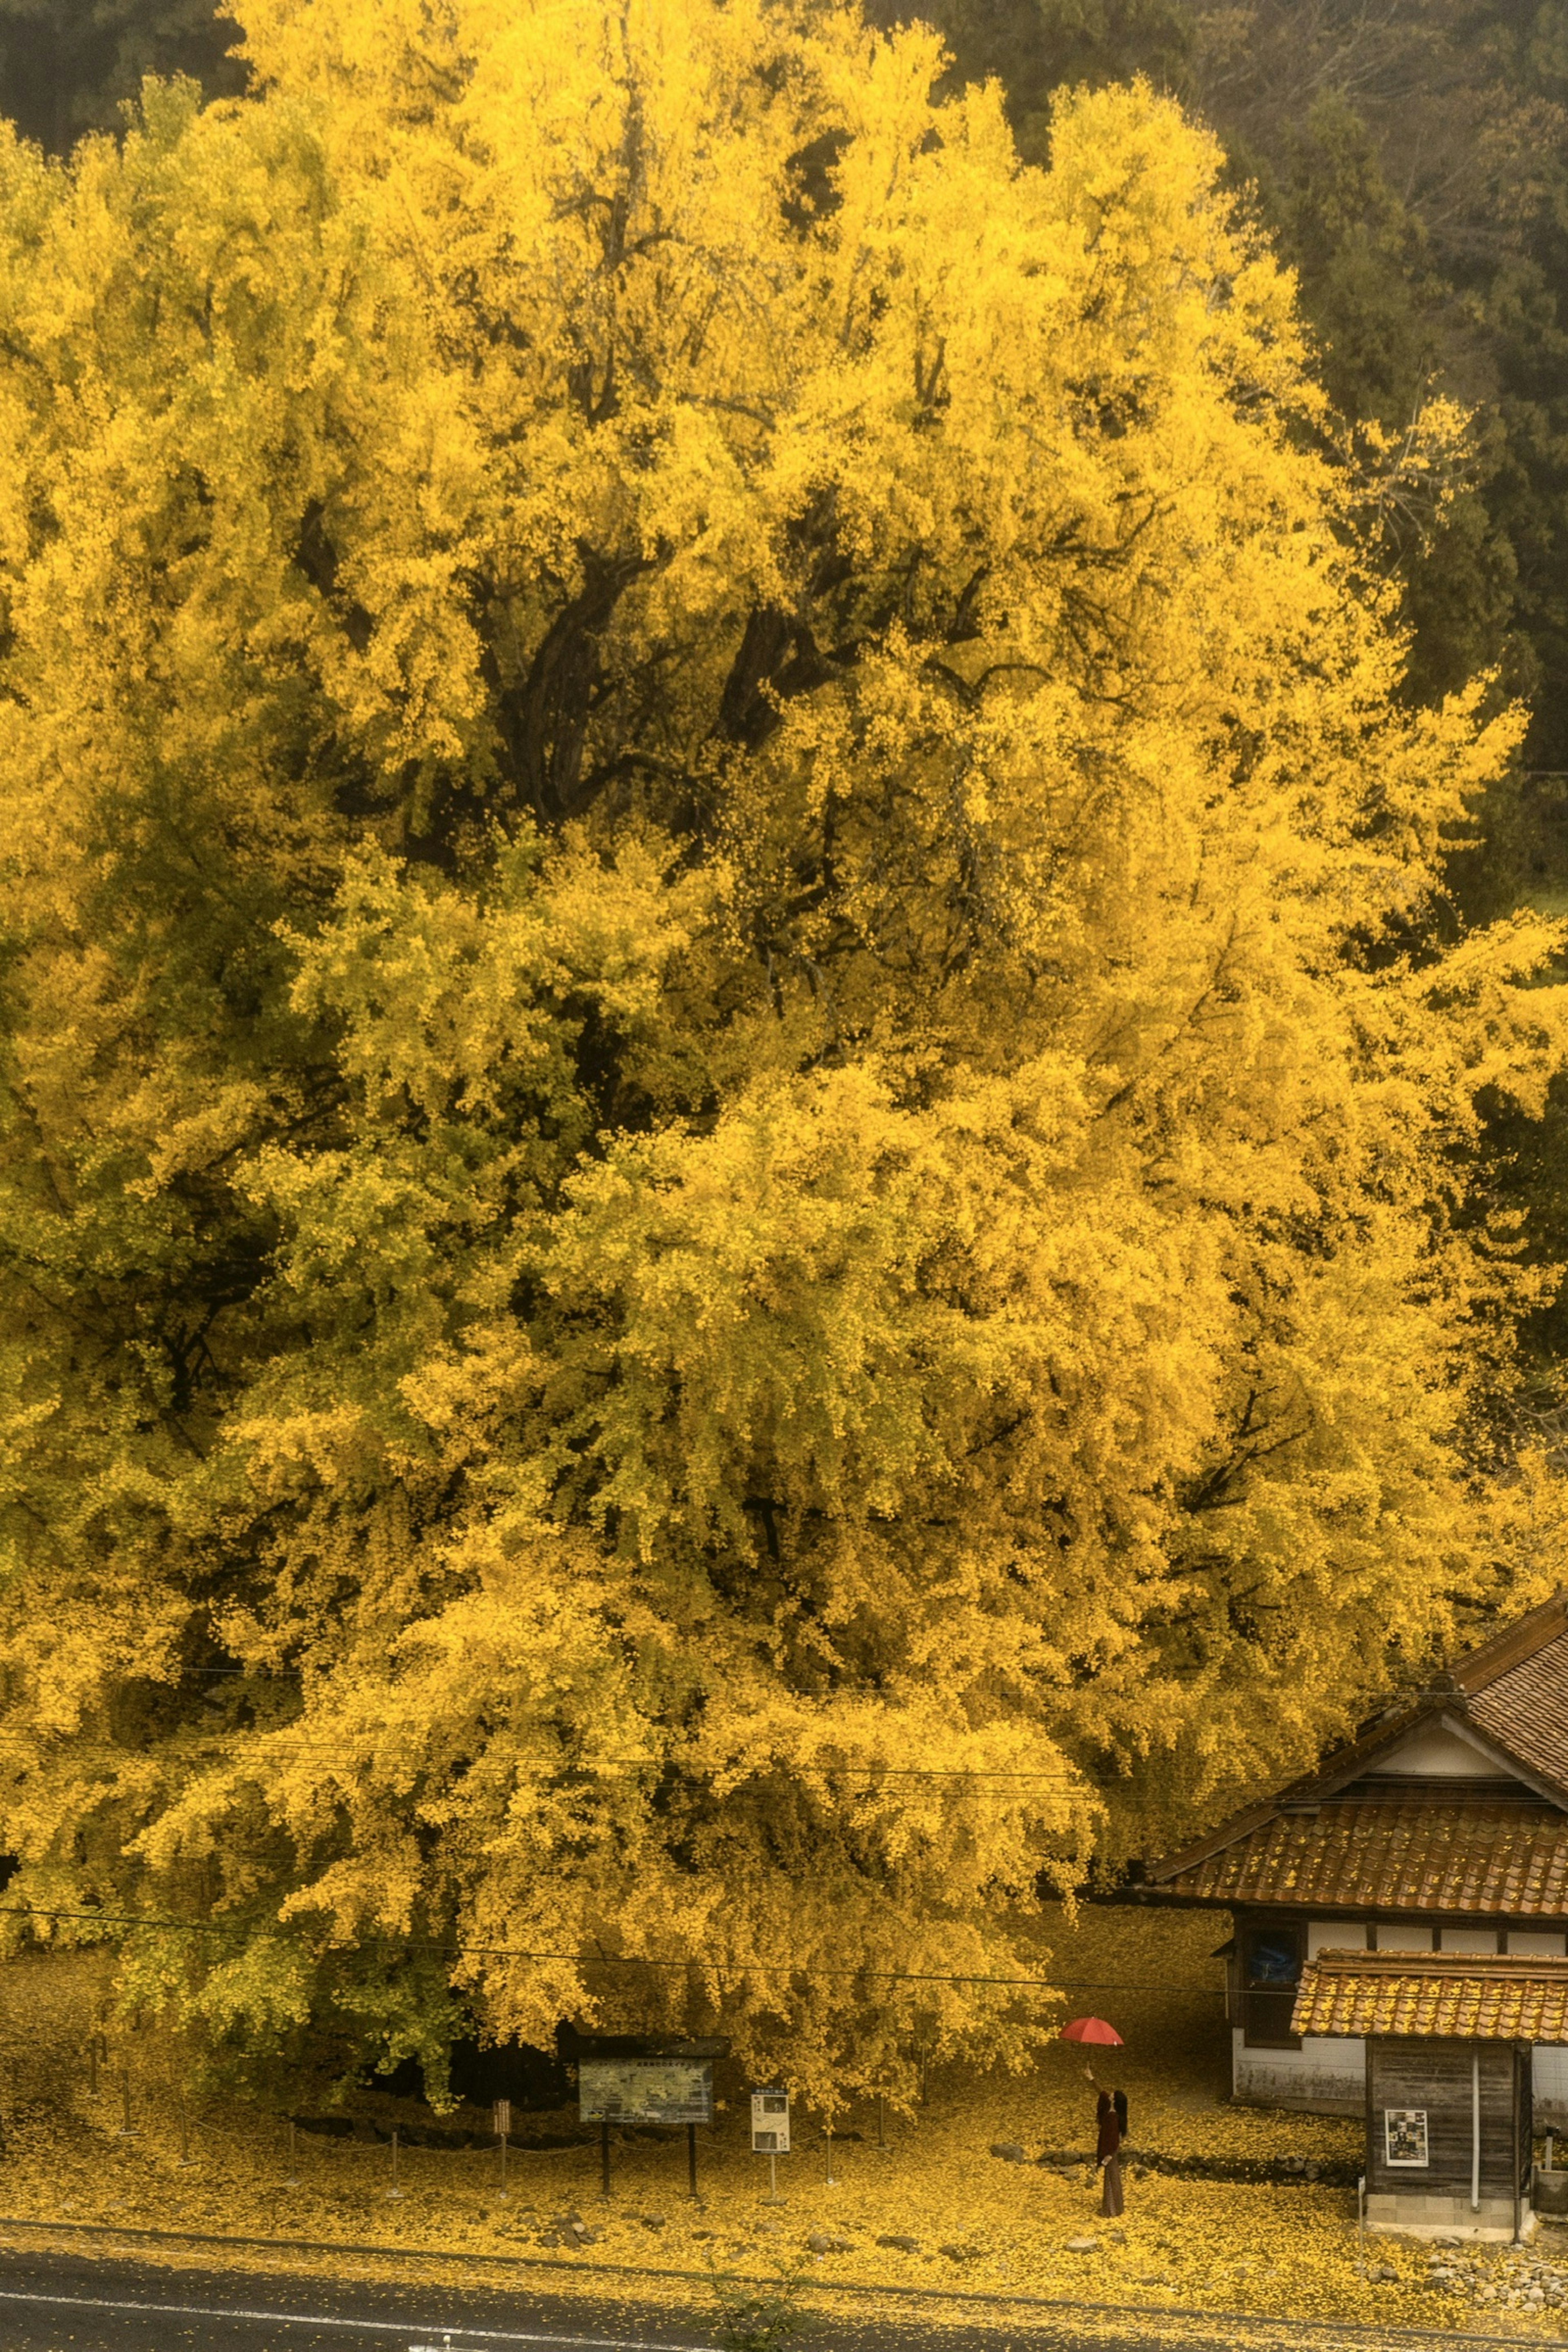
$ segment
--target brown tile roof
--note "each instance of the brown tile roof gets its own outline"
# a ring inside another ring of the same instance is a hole
[[[1545,1601],[1500,1628],[1455,1664],[1452,1679],[1467,1691],[1477,1691],[1540,1653],[1542,1649],[1568,1630],[1568,1590],[1560,1590]]]
[[[1568,1815],[1551,1807],[1502,1801],[1446,1804],[1435,1796],[1415,1801],[1326,1803],[1315,1811],[1282,1811],[1162,1882],[1162,1894],[1176,1901],[1259,1904],[1556,1918],[1568,1915]]]
[[[1309,2035],[1393,2035],[1568,2042],[1568,1959],[1328,1951],[1319,1954],[1304,1973],[1291,2021],[1292,2032]]]
[[[1300,1894],[1268,1884],[1282,1870],[1289,1875],[1296,1840],[1280,1810],[1322,1802],[1352,1788],[1425,1727],[1468,1728],[1491,1754],[1477,1751],[1477,1769],[1481,1778],[1513,1778],[1543,1803],[1558,1802],[1568,1818],[1568,1591],[1562,1591],[1499,1632],[1405,1703],[1391,1707],[1314,1772],[1234,1814],[1206,1834],[1148,1866],[1148,1884],[1156,1899],[1225,1900],[1227,1886],[1237,1899],[1335,1900],[1317,1882],[1321,1873],[1314,1864],[1311,1885]],[[1432,1779],[1430,1801],[1453,1816],[1458,1835],[1482,1793],[1454,1787],[1444,1796],[1440,1779]],[[1349,1904],[1374,1900],[1363,1874],[1342,1899]],[[1387,1898],[1396,1907],[1412,1898],[1420,1908],[1443,1907],[1436,1894]],[[1255,1869],[1265,1890],[1254,1897],[1235,1877]],[[1527,1914],[1554,1907],[1548,1901],[1524,1905]],[[1448,1907],[1463,1910],[1488,1906],[1463,1899]],[[1380,1810],[1389,1811],[1394,1791],[1391,1789]]]
[[[1455,1676],[1468,1696],[1468,1717],[1479,1731],[1558,1786],[1568,1785],[1568,1631],[1564,1631],[1526,1657],[1483,1683],[1474,1680],[1476,1661],[1462,1663]]]

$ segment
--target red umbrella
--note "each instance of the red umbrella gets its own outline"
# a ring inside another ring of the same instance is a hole
[[[1122,2046],[1122,2037],[1105,2021],[1093,2017],[1073,2019],[1063,2027],[1061,2038],[1072,2042]]]

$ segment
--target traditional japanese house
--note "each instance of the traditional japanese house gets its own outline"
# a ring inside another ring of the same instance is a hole
[[[1568,1959],[1488,1954],[1352,1951],[1323,1951],[1305,1970],[1292,2021],[1302,2041],[1357,2039],[1365,2046],[1366,2219],[1374,2228],[1423,2236],[1452,2233],[1492,2239],[1516,2239],[1528,2231],[1537,2179],[1532,2159],[1531,2061],[1534,2045],[1568,2043]]]
[[[1391,1708],[1316,1771],[1148,1868],[1135,1899],[1230,1913],[1236,1931],[1226,1951],[1234,2094],[1242,2100],[1359,2115],[1365,2108],[1367,2036],[1315,2021],[1306,2032],[1294,2013],[1304,1969],[1326,1949],[1538,1958],[1568,1953],[1568,1594],[1560,1594],[1490,1640],[1412,1700]],[[1568,2045],[1546,2046],[1536,2039],[1531,2065],[1537,2126],[1568,2126]]]

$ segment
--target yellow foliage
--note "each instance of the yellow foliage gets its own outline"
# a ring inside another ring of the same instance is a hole
[[[848,9],[749,0],[252,0],[256,98],[200,111],[189,89],[149,87],[139,124],[58,170],[13,142],[0,155],[0,781],[7,869],[3,1187],[5,1806],[39,1932],[104,1934],[92,1914],[189,1923],[125,1938],[125,1995],[203,2028],[253,2072],[440,2053],[467,2003],[488,2032],[546,2040],[558,2021],[710,2025],[808,2087],[910,2090],[913,2047],[1019,2060],[1051,2021],[1028,1926],[1042,1897],[1289,1769],[1486,1609],[1558,1576],[1563,1508],[1546,1467],[1489,1454],[1516,1315],[1540,1290],[1475,1181],[1479,1104],[1538,1106],[1564,1047],[1551,926],[1445,931],[1440,862],[1518,735],[1484,685],[1433,711],[1401,701],[1403,646],[1356,536],[1363,487],[1326,457],[1289,281],[1218,193],[1214,142],[1142,86],[1065,100],[1047,171],[1018,168],[994,89],[934,103],[932,37],[873,38]]]

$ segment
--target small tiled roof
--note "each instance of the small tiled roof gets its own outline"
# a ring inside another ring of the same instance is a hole
[[[1568,2042],[1568,1959],[1324,1951],[1305,1970],[1292,2017],[1291,2031],[1302,2035],[1445,2037],[1558,2043]]]
[[[1163,1893],[1177,1902],[1273,1905],[1557,1918],[1568,1916],[1568,1814],[1549,1806],[1498,1801],[1445,1805],[1421,1799],[1396,1802],[1352,1801],[1279,1813],[1163,1882]]]

